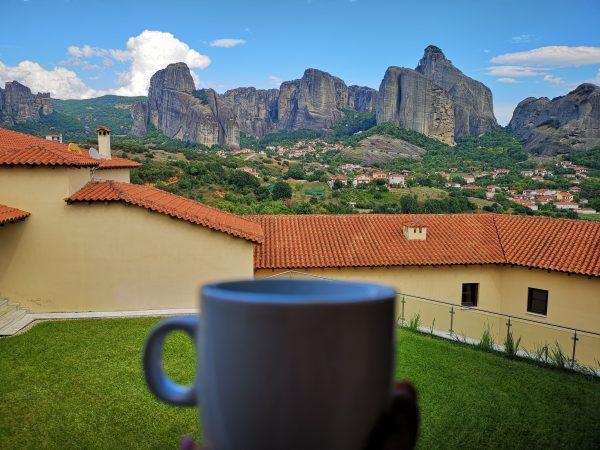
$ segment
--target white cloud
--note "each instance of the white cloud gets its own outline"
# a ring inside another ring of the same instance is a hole
[[[170,33],[146,30],[140,34],[129,38],[125,49],[105,49],[88,45],[78,46],[69,46],[67,50],[70,59],[59,64],[99,72],[102,67],[90,61],[97,57],[101,59],[93,62],[101,62],[104,67],[110,67],[116,62],[127,64],[122,71],[117,73],[117,88],[100,91],[87,86],[74,71],[58,66],[48,71],[37,63],[30,61],[23,61],[16,66],[10,67],[0,63],[0,82],[16,80],[27,86],[34,92],[50,92],[54,98],[87,98],[110,93],[129,96],[147,95],[150,78],[157,71],[164,68],[170,63],[183,62],[188,65],[195,83],[199,85],[199,77],[192,69],[203,69],[211,63],[210,59],[193,49]],[[86,77],[91,80],[97,77]]]
[[[146,95],[148,90],[150,79],[154,73],[171,63],[182,62],[186,63],[190,69],[198,68],[202,69],[208,66],[211,62],[209,58],[193,49],[170,33],[146,30],[138,35],[128,39],[126,50],[111,50],[111,56],[123,61],[131,61],[129,70],[119,74],[119,81],[120,87],[114,90],[114,94],[131,96]],[[192,69],[192,76],[196,84],[200,81]]]
[[[534,68],[529,67],[513,66],[507,65],[505,66],[494,66],[486,68],[487,73],[494,76],[505,77],[530,77],[541,76],[545,75],[545,72]]]
[[[50,92],[52,97],[57,98],[74,98],[78,99],[94,97],[103,93],[89,87],[78,77],[76,73],[63,67],[55,67],[51,70],[44,69],[40,64],[31,61],[25,60],[12,67],[4,64],[0,61],[0,85],[3,86],[6,82],[16,80],[30,88],[33,93],[42,92]]]
[[[526,66],[531,67],[574,67],[584,65],[600,63],[600,47],[596,47],[580,46],[576,47],[564,46],[548,46],[534,49],[527,51],[503,54],[492,58],[491,62],[496,64]]]
[[[210,43],[210,46],[215,47],[229,48],[237,46],[246,44],[246,41],[243,39],[238,39],[227,38],[223,39],[219,39],[215,40]]]
[[[279,88],[283,81],[283,79],[279,77],[272,75],[271,74],[268,78],[275,87]]]
[[[527,34],[523,34],[521,35],[515,36],[511,38],[511,42],[514,43],[518,44],[523,43],[528,43],[532,41],[533,37],[533,35]]]
[[[497,82],[507,84],[514,84],[519,82],[514,78],[506,77],[502,78],[500,78],[496,80]]]
[[[554,85],[560,85],[564,83],[564,81],[562,78],[554,76],[555,75],[547,74],[549,75],[545,75],[543,79],[547,82]]]
[[[494,104],[494,114],[497,119],[499,124],[504,126],[508,124],[508,123],[512,117],[513,112],[517,104]]]

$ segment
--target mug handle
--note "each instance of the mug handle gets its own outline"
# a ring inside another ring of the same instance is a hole
[[[162,361],[164,341],[167,335],[174,331],[183,331],[191,337],[196,345],[196,336],[199,323],[199,316],[181,316],[162,320],[151,332],[147,340],[144,351],[143,360],[143,364],[146,381],[149,389],[157,398],[169,404],[177,406],[196,406],[197,402],[196,387],[196,381],[189,387],[183,386],[176,383],[165,375]]]

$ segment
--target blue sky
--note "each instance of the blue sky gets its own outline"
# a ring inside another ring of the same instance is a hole
[[[539,2],[523,0],[470,1],[298,0],[262,1],[147,1],[143,2],[79,0],[2,0],[3,17],[0,32],[0,85],[15,78],[36,90],[43,89],[60,98],[81,98],[109,93],[145,94],[150,74],[169,63],[182,60],[192,67],[197,85],[222,91],[239,86],[276,87],[280,81],[299,78],[307,67],[322,69],[342,78],[348,83],[377,88],[387,67],[393,65],[415,68],[427,44],[435,44],[466,74],[485,83],[493,91],[496,115],[501,123],[506,123],[516,103],[528,96],[556,96],[564,94],[585,80],[600,84],[600,2],[596,0]]]

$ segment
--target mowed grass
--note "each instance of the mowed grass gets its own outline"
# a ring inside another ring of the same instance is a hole
[[[196,410],[170,407],[154,399],[147,391],[141,368],[141,351],[145,337],[158,319],[121,319],[46,322],[19,336],[0,340],[0,448],[176,448],[183,434],[191,434],[200,441]],[[600,383],[580,375],[539,367],[531,363],[513,360],[428,336],[399,330],[395,378],[412,380],[419,390],[422,419],[421,448],[600,448]],[[187,336],[176,334],[168,341],[165,352],[167,370],[178,381],[183,382],[192,380],[194,351]]]

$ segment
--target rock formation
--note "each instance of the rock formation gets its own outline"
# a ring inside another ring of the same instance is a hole
[[[328,129],[343,118],[344,110],[371,111],[374,105],[376,96],[375,91],[369,88],[356,86],[348,88],[344,81],[325,72],[315,69],[307,69],[301,79],[282,83],[279,96],[278,108],[279,130],[298,130],[302,129],[317,130]]]
[[[392,122],[403,128],[419,132],[445,143],[453,145],[455,125],[454,104],[449,93],[444,89],[416,71],[409,69],[397,67],[388,67],[380,86],[377,104],[377,123]]]
[[[196,90],[188,67],[183,63],[175,63],[155,73],[151,79],[147,103],[137,103],[131,110],[133,124],[130,134],[141,135],[146,133],[148,125],[152,125],[170,137],[208,145],[239,145],[239,131],[258,137],[271,132],[307,129],[324,131],[342,119],[345,110],[374,111],[378,91],[366,87],[354,86],[349,88],[342,80],[327,73],[314,69],[307,69],[301,79],[283,83],[280,89],[261,90],[253,88],[238,88],[219,94],[210,89]]]
[[[196,91],[195,86],[188,67],[183,63],[176,63],[156,72],[151,78],[146,109],[147,123],[162,131],[166,135],[172,138],[198,143],[209,146],[216,145],[239,145],[239,134],[230,109],[225,106],[220,110],[222,103],[215,92],[211,90]],[[141,114],[144,108],[138,107],[132,109],[132,116],[137,132],[143,130]]]
[[[136,102],[131,106],[130,112],[132,119],[132,124],[130,134],[136,136],[144,136],[147,132],[147,104],[144,102]]]
[[[239,88],[227,91],[222,96],[223,101],[229,104],[230,109],[231,108],[239,130],[249,135],[260,136],[271,132],[275,130],[278,118],[278,103],[279,89],[260,90],[250,87],[248,88]]]
[[[0,88],[0,124],[7,126],[12,126],[17,123],[22,123],[28,121],[35,121],[39,120],[41,116],[46,116],[52,113],[52,107],[49,93],[39,93],[34,95],[29,88],[16,81],[5,83],[5,89]]]
[[[515,109],[508,127],[518,136],[524,140],[526,149],[533,154],[549,156],[568,152],[573,149],[586,149],[600,144],[600,87],[589,83],[584,83],[566,95],[551,100],[545,97],[541,98],[527,98],[519,103]]]
[[[359,112],[368,112],[375,111],[377,100],[378,91],[371,88],[353,85],[349,87],[349,103],[348,107]]]
[[[498,127],[493,111],[492,92],[484,84],[465,75],[449,61],[438,47],[431,45],[425,49],[423,56],[415,70],[431,80],[449,92],[454,104],[454,116],[455,120],[454,137],[458,138],[469,135],[479,136]]]

